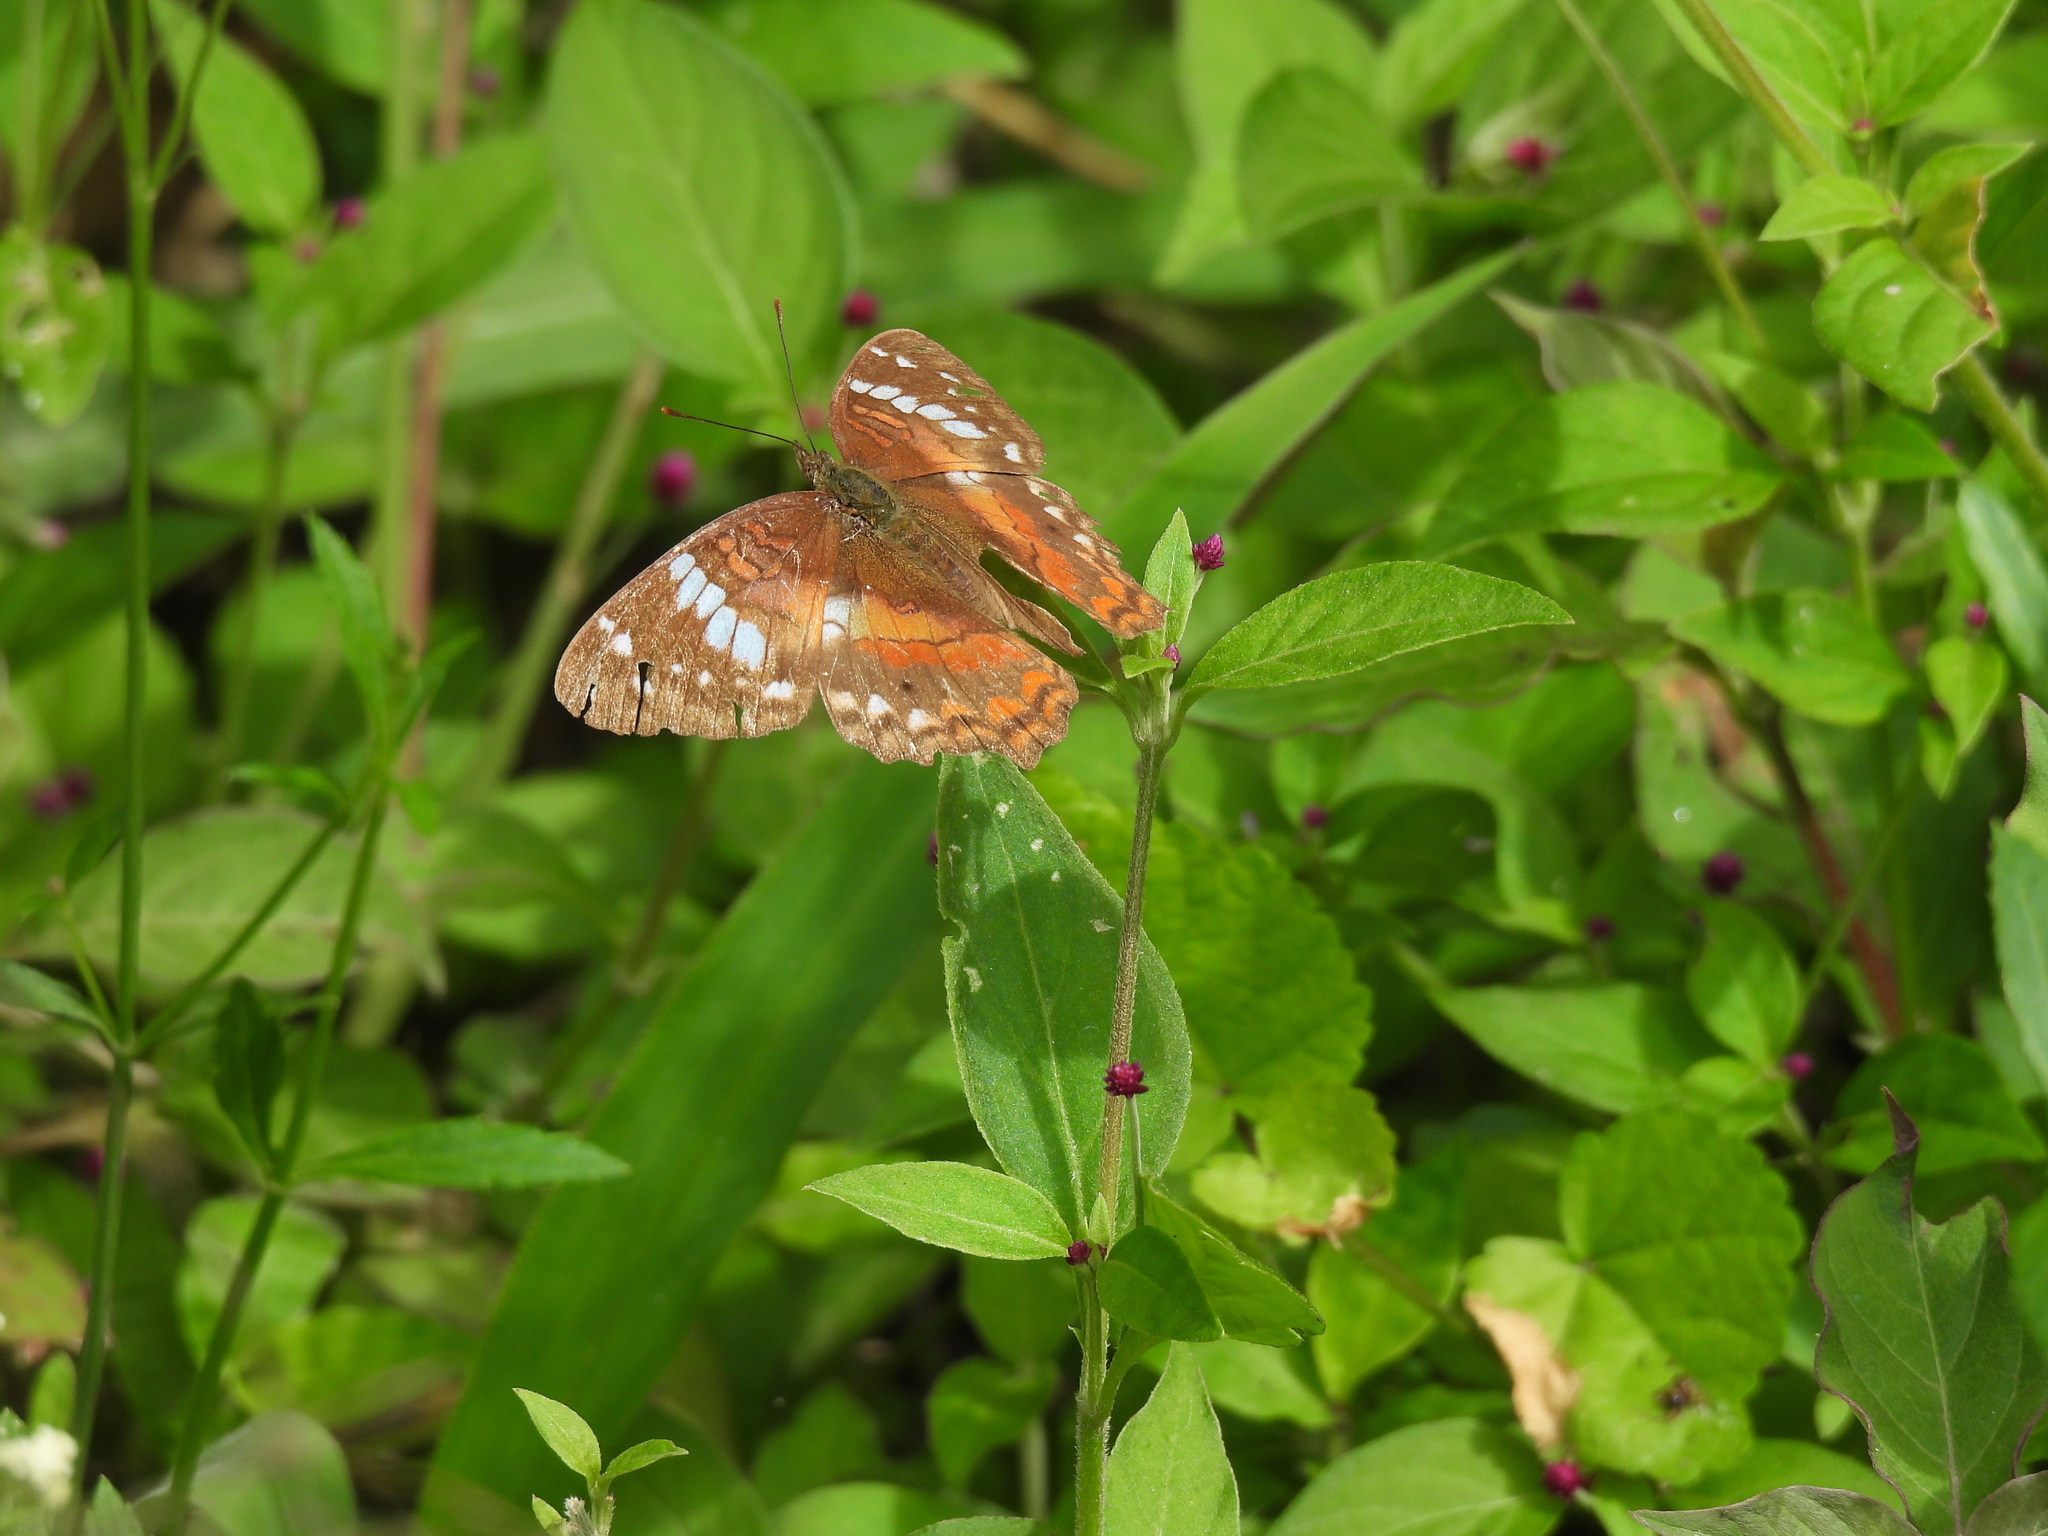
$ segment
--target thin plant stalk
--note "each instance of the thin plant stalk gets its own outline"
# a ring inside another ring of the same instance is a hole
[[[410,613],[409,540],[407,518],[411,485],[411,458],[417,331],[408,329],[384,343],[379,430],[381,464],[372,524],[371,556],[390,613],[403,616]],[[419,162],[421,118],[419,57],[427,0],[395,0],[391,7],[391,66],[382,119],[381,169],[384,186],[397,186],[409,177]],[[408,636],[422,646],[424,637]]]
[[[1092,1265],[1078,1269],[1082,1319],[1080,1329],[1082,1379],[1076,1399],[1075,1536],[1102,1536],[1106,1512],[1108,1436],[1113,1409],[1108,1383],[1109,1319],[1100,1303]]]
[[[1770,356],[1769,343],[1656,127],[1605,44],[1573,0],[1556,0],[1558,7],[1626,113],[1663,180],[1684,211],[1693,244],[1748,343],[1760,359]]]
[[[299,1064],[292,1115],[257,1214],[239,1257],[187,1402],[172,1465],[164,1529],[171,1536],[182,1536],[189,1516],[191,1487],[216,1406],[221,1377],[234,1344],[244,1306],[293,1183],[314,1100],[330,1054],[342,997],[354,962],[388,805],[388,789],[380,772],[370,784],[368,819],[358,848],[328,970],[317,1005],[311,1038]]]
[[[659,356],[643,351],[620,388],[610,420],[587,469],[569,520],[512,660],[506,668],[497,701],[466,779],[466,794],[473,799],[488,793],[508,774],[516,760],[572,612],[589,588],[591,557],[617,493],[628,456],[660,384],[663,370]]]
[[[1118,964],[1112,1011],[1108,1066],[1130,1059],[1139,955],[1142,943],[1142,912],[1152,830],[1168,741],[1141,739],[1137,771],[1138,789],[1119,940]],[[1128,1099],[1106,1092],[1103,1114],[1098,1189],[1109,1208],[1111,1233],[1116,1230],[1116,1208],[1121,1189],[1124,1112]]]
[[[2048,457],[2029,434],[2025,424],[2001,392],[1975,349],[1957,363],[1949,375],[1997,446],[2003,450],[2033,494],[2043,517],[2048,517]]]
[[[245,606],[224,688],[220,733],[209,796],[213,800],[224,798],[232,772],[243,750],[255,667],[256,641],[268,592],[275,573],[293,431],[290,421],[274,421],[266,437],[263,480],[245,577]]]

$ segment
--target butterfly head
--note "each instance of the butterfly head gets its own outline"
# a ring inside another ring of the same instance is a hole
[[[896,501],[886,484],[864,470],[837,462],[827,454],[799,448],[796,455],[813,488],[831,495],[845,509],[870,522],[884,522],[896,507]]]

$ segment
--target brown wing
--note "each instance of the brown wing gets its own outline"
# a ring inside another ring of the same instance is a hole
[[[586,723],[622,734],[652,735],[661,730],[715,738],[752,737],[795,726],[808,712],[820,675],[822,618],[839,548],[841,514],[829,496],[809,491],[776,495],[742,507],[706,525],[640,573],[592,616],[565,649],[554,680],[557,699]]]
[[[958,755],[992,750],[1029,769],[1045,749],[1062,738],[1078,692],[1070,676],[1038,651],[999,628],[893,552],[873,534],[859,534],[845,543],[824,613],[824,691],[828,712],[841,736],[886,762],[908,758],[929,765],[940,750]]]
[[[831,427],[836,444],[847,461],[893,483],[897,491],[927,510],[935,508],[1024,573],[1074,603],[1121,639],[1156,628],[1164,622],[1164,608],[1121,568],[1118,551],[1066,491],[1035,474],[1045,460],[1040,439],[978,373],[937,343],[915,331],[899,329],[880,334],[857,351],[832,399]]]

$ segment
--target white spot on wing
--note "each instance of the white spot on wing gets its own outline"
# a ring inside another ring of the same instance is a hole
[[[765,637],[756,625],[747,621],[740,621],[735,628],[731,644],[732,654],[736,662],[752,670],[757,670],[764,664],[766,651]]]
[[[955,414],[941,403],[933,402],[919,407],[917,414],[931,420],[940,421],[955,419]]]
[[[908,414],[916,410],[919,404],[919,398],[913,395],[903,395],[892,402],[898,410]]]
[[[610,649],[618,655],[630,657],[633,653],[633,648],[630,632],[621,630],[612,638]]]
[[[763,697],[775,700],[788,700],[794,696],[794,685],[789,679],[780,679],[766,685],[762,691]]]
[[[906,723],[911,730],[921,730],[931,724],[931,718],[924,710],[915,708],[910,710],[906,718]]]
[[[958,377],[941,369],[939,376],[946,379],[950,382],[956,383],[961,382]]]
[[[709,619],[722,603],[726,594],[724,589],[713,582],[707,585],[699,595],[695,605],[695,613],[701,619]]]
[[[696,567],[696,562],[693,556],[685,551],[676,555],[669,563],[668,570],[671,578],[679,582]]]
[[[896,355],[895,360],[898,366],[909,369],[918,366],[915,362],[901,355]]]
[[[958,437],[970,439],[981,439],[987,435],[984,431],[973,423],[958,419],[941,421],[940,425],[942,429]]]
[[[875,385],[872,390],[872,397],[881,400],[890,400],[902,392],[899,385]]]
[[[845,625],[850,617],[850,599],[842,594],[835,594],[827,597],[823,607],[823,617],[827,622]]]
[[[1022,463],[1022,456],[1018,444],[1012,442],[1005,444],[1003,450],[1004,456],[1014,462]]]
[[[881,357],[885,357],[889,355],[886,349],[874,346],[870,346],[867,350],[874,355]]]
[[[704,637],[707,644],[715,649],[724,650],[734,638],[738,620],[736,612],[728,606],[720,606],[706,625]]]
[[[707,686],[713,681],[713,674],[708,670],[700,670],[697,680],[700,686]]]
[[[617,628],[617,621],[606,615],[601,614],[596,617],[600,630],[607,635],[612,634]]]
[[[866,394],[874,387],[871,382],[857,379],[849,378],[846,386],[853,392],[859,394]]]
[[[704,572],[700,569],[691,571],[681,579],[676,590],[675,601],[676,610],[680,612],[694,602],[707,583]]]
[[[878,694],[871,693],[866,702],[865,711],[870,718],[879,718],[893,713],[893,709],[888,700]]]
[[[669,669],[672,675],[680,675],[683,670],[681,663],[677,662],[672,662]]]

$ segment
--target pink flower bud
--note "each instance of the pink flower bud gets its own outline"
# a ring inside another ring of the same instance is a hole
[[[335,227],[344,230],[356,228],[364,223],[367,209],[364,199],[358,196],[350,196],[339,199],[334,206],[332,216]]]
[[[1717,227],[1725,221],[1726,214],[1724,209],[1720,204],[1710,201],[1703,201],[1698,204],[1697,209],[1701,222],[1710,228]]]
[[[1093,1250],[1091,1244],[1084,1240],[1076,1240],[1066,1249],[1066,1262],[1071,1266],[1079,1267],[1090,1262]]]
[[[1714,894],[1724,896],[1732,894],[1744,879],[1745,867],[1742,858],[1732,851],[1722,850],[1712,855],[1703,865],[1701,875],[1703,885]]]
[[[1585,313],[1598,313],[1604,308],[1604,300],[1596,286],[1587,279],[1582,278],[1573,282],[1567,289],[1561,299],[1562,308]]]
[[[1525,136],[1511,141],[1505,148],[1504,154],[1507,161],[1527,175],[1533,177],[1541,177],[1556,157],[1556,148],[1535,136]]]
[[[487,99],[495,98],[503,88],[502,77],[497,69],[487,64],[478,64],[469,71],[468,81],[470,89],[477,96]]]
[[[1301,815],[1302,827],[1312,832],[1321,830],[1328,825],[1329,814],[1326,808],[1318,804],[1309,804],[1303,808]]]
[[[1964,613],[1964,622],[1970,630],[1981,632],[1988,624],[1988,611],[1982,601],[1972,601],[1966,607]]]
[[[1811,1074],[1816,1064],[1811,1054],[1804,1052],[1793,1052],[1786,1055],[1781,1059],[1780,1066],[1787,1076],[1796,1081],[1802,1080]]]
[[[1586,938],[1592,943],[1604,943],[1611,939],[1615,930],[1612,918],[1604,914],[1593,914],[1586,918],[1582,926]]]
[[[879,312],[879,301],[873,292],[865,288],[857,288],[847,295],[843,302],[840,314],[843,326],[855,329],[864,329],[876,323]]]
[[[1545,1464],[1543,1471],[1543,1479],[1546,1489],[1559,1499],[1568,1499],[1590,1486],[1590,1479],[1584,1471],[1574,1460],[1560,1460]]]
[[[48,821],[60,819],[92,798],[95,788],[94,776],[84,767],[72,767],[64,770],[54,777],[32,788],[27,796],[29,811],[39,819]]]
[[[1181,656],[1179,648],[1176,644],[1169,644],[1164,649],[1163,656],[1177,669],[1181,661]]]
[[[665,509],[673,511],[685,504],[693,492],[698,474],[697,462],[687,450],[673,449],[664,452],[653,462],[648,474],[648,490],[654,500]]]
[[[1221,568],[1225,562],[1223,541],[1220,532],[1192,545],[1192,557],[1197,569],[1206,572],[1212,572]]]
[[[1104,1081],[1106,1092],[1112,1096],[1127,1098],[1133,1097],[1150,1091],[1144,1082],[1144,1070],[1141,1065],[1133,1061],[1123,1061],[1111,1065],[1105,1074]]]

